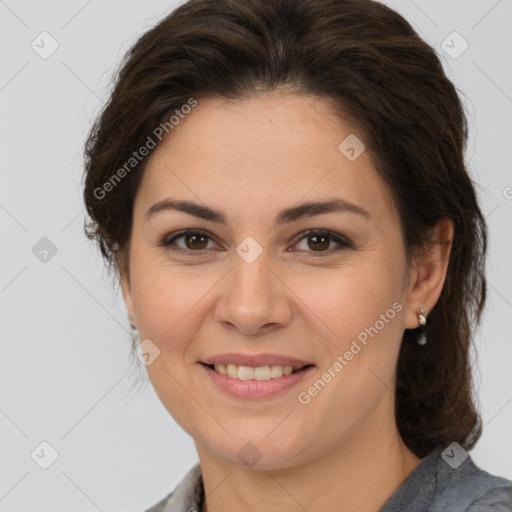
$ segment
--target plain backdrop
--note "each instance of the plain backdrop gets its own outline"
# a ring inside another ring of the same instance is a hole
[[[144,510],[170,492],[197,459],[193,442],[163,408],[132,354],[128,320],[119,291],[111,286],[97,250],[83,235],[84,210],[81,197],[82,151],[85,135],[107,96],[109,80],[124,53],[138,37],[177,5],[167,0],[0,0],[0,221],[1,231],[0,278],[1,350],[0,365],[0,509],[4,512],[117,511],[132,512]],[[469,118],[470,138],[466,157],[490,228],[488,308],[477,338],[478,363],[476,379],[484,425],[483,436],[471,454],[478,465],[489,472],[512,479],[512,350],[510,322],[512,315],[511,231],[512,207],[511,139],[512,97],[512,25],[511,0],[394,0],[386,3],[403,14],[439,54],[447,72],[460,91]],[[41,468],[41,460],[51,458],[54,450],[59,456],[48,469]],[[141,392],[131,392],[141,382]]]

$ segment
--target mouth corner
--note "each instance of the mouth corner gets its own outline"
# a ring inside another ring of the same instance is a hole
[[[300,368],[294,371],[295,374],[296,372],[306,370],[310,368],[315,368],[316,366],[315,364],[311,363],[309,363]]]

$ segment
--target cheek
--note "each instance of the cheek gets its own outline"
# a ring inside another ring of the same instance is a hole
[[[392,388],[397,358],[403,331],[404,299],[400,274],[401,264],[399,259],[384,259],[375,253],[375,257],[366,257],[365,264],[343,269],[310,281],[313,285],[308,288],[298,279],[294,288],[299,296],[304,297],[314,314],[310,316],[321,331],[319,343],[325,356],[322,360],[322,371],[337,375],[331,379],[329,375],[325,375],[325,381],[334,382],[328,385],[330,389],[317,403],[324,401],[323,407],[346,410],[357,410],[365,403],[370,409],[388,387]]]
[[[188,279],[181,277],[168,269],[146,267],[142,273],[144,277],[134,284],[135,295],[134,300],[134,306],[137,312],[140,334],[168,347],[173,346],[170,340],[178,340],[182,338],[180,334],[191,325],[190,317],[197,314],[194,307],[198,305],[205,291],[196,286]]]
[[[215,289],[226,270],[208,272],[202,271],[197,267],[186,269],[160,261],[145,261],[141,258],[138,263],[136,278],[132,279],[134,308],[136,312],[140,340],[149,339],[160,349],[160,354],[156,362],[146,368],[155,388],[160,384],[167,387],[172,379],[166,372],[171,372],[180,382],[184,382],[191,367],[196,363],[197,357],[196,346],[197,340],[205,336],[203,332],[205,324],[211,320],[213,312]]]
[[[364,263],[331,271],[325,270],[307,278],[299,275],[295,277],[290,286],[307,307],[302,311],[309,317],[315,320],[316,326],[324,332],[327,339],[332,339],[334,344],[339,344],[341,349],[348,342],[363,333],[377,323],[377,331],[387,331],[392,339],[400,331],[404,297],[399,273],[400,263],[396,262],[395,271],[392,264],[368,257]]]
[[[198,320],[206,314],[204,296],[206,292],[215,283],[208,283],[204,276],[194,279],[182,275],[176,270],[160,264],[149,263],[139,267],[138,279],[132,280],[134,295],[134,304],[137,314],[140,340],[149,339],[160,349],[159,356],[145,369],[156,393],[176,422],[189,432],[194,432],[195,422],[190,419],[191,415],[200,417],[201,411],[191,407],[190,396],[201,396],[191,385],[188,373],[193,361],[187,359],[187,350],[191,341],[196,337],[199,326]]]
[[[165,333],[169,331],[178,320],[185,315],[190,297],[194,292],[190,282],[180,274],[179,270],[167,261],[164,254],[160,254],[160,249],[156,250],[147,246],[147,241],[139,239],[133,240],[130,266],[131,270],[132,300],[139,324],[139,334],[157,340],[163,340]]]
[[[384,268],[375,266],[371,272],[340,272],[340,279],[336,282],[326,279],[322,287],[315,286],[308,303],[321,322],[314,321],[319,326],[326,324],[319,339],[319,354],[323,354],[321,372],[301,387],[301,399],[309,403],[301,411],[309,417],[322,418],[325,410],[340,420],[324,426],[326,436],[338,436],[341,431],[349,433],[377,408],[379,403],[387,397],[391,400],[397,358],[403,331],[403,298],[400,294],[400,280],[384,273]]]

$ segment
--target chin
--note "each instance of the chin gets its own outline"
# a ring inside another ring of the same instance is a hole
[[[249,469],[262,470],[273,470],[284,469],[295,466],[305,461],[305,452],[311,448],[312,443],[298,433],[293,434],[285,427],[279,436],[277,433],[279,422],[273,421],[261,422],[259,430],[253,425],[248,428],[227,426],[227,430],[234,436],[230,437],[226,432],[221,439],[203,439],[198,443],[205,447],[209,452],[213,452],[230,464]]]

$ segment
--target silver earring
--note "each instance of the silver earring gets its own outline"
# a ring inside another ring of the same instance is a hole
[[[422,346],[426,344],[427,342],[426,336],[423,327],[426,325],[427,321],[427,314],[426,310],[422,308],[419,313],[418,316],[419,327],[421,327],[419,335],[417,339],[417,344]]]

